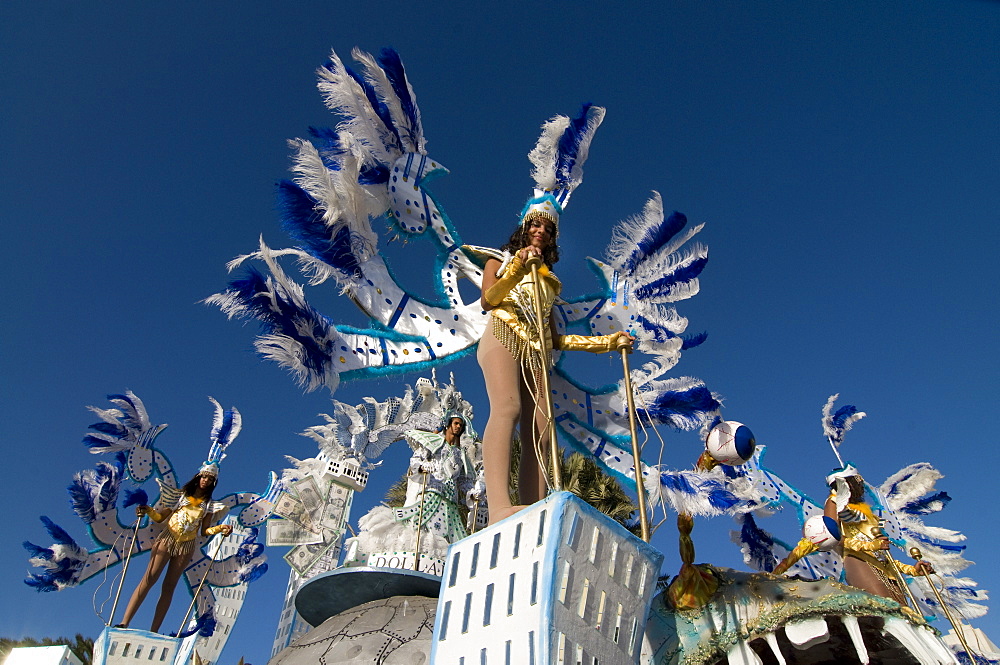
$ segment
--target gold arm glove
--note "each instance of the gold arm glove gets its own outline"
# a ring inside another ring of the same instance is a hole
[[[143,512],[150,517],[153,521],[158,523],[163,521],[164,517],[151,506],[146,506],[143,508]]]
[[[205,529],[205,535],[213,536],[226,530],[225,525],[218,525],[212,526]]]
[[[897,561],[896,565],[900,572],[906,575],[913,577],[917,577],[921,576],[916,567],[913,565]]]
[[[484,298],[488,304],[495,307],[501,304],[506,296],[515,285],[529,272],[525,269],[519,256],[514,255],[508,265],[503,275],[491,286],[484,293]]]
[[[866,540],[855,537],[848,537],[843,540],[843,545],[845,549],[852,550],[859,552],[876,552],[882,549],[879,540]]]
[[[554,342],[554,348],[561,350],[574,350],[585,351],[598,354],[612,351],[616,349],[618,339],[624,334],[620,331],[607,335],[596,336],[576,335],[557,335]]]

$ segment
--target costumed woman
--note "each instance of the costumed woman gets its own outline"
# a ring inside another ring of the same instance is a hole
[[[369,554],[382,551],[415,551],[418,547],[417,534],[420,530],[419,551],[433,558],[444,558],[449,545],[465,537],[467,533],[459,508],[475,482],[475,470],[461,443],[469,425],[462,415],[452,412],[445,417],[442,431],[436,432],[414,429],[408,430],[403,435],[413,450],[408,471],[406,497],[402,508],[377,506],[359,520],[359,535],[348,541],[349,559],[357,556],[357,551]]]
[[[481,305],[491,315],[478,349],[478,360],[483,372],[491,411],[483,436],[483,456],[487,497],[491,524],[545,497],[547,486],[548,429],[542,391],[542,372],[547,372],[551,365],[550,354],[542,352],[538,341],[544,335],[545,349],[578,350],[602,353],[617,349],[620,339],[625,348],[631,348],[633,337],[624,330],[605,336],[556,335],[551,313],[562,284],[550,270],[559,257],[557,244],[559,204],[552,195],[546,193],[528,202],[519,227],[502,248],[504,260],[489,258],[484,269]],[[518,485],[520,505],[513,505],[508,490],[514,425],[519,425],[521,448]],[[538,269],[541,306],[545,318],[539,326],[535,321],[533,283],[528,261],[536,257],[543,262]]]
[[[194,553],[199,536],[208,537],[220,533],[227,536],[233,531],[229,524],[213,525],[225,508],[211,501],[213,491],[217,483],[219,468],[217,464],[211,461],[205,463],[196,475],[178,491],[161,484],[161,503],[173,506],[159,511],[147,505],[141,505],[136,508],[137,517],[148,515],[154,522],[166,524],[153,543],[147,568],[139,584],[132,595],[119,628],[127,628],[150,590],[166,567],[166,572],[150,629],[153,633],[158,631],[169,608],[176,586]]]
[[[915,576],[933,573],[933,567],[926,561],[919,561],[914,565],[891,561],[889,551],[891,543],[882,530],[879,519],[875,517],[869,504],[864,501],[865,483],[854,466],[848,465],[831,473],[826,480],[831,489],[831,493],[824,507],[824,514],[839,523],[842,536],[843,560],[847,583],[871,594],[893,599],[906,609],[907,605],[905,591],[893,569],[894,565],[904,575]]]

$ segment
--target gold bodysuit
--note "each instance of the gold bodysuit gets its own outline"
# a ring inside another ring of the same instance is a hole
[[[879,548],[879,538],[883,535],[879,520],[874,515],[868,503],[849,503],[838,515],[842,533],[843,555],[865,562],[876,574],[900,603],[905,604],[902,588],[890,561],[888,552]],[[896,561],[896,566],[901,573],[912,576],[918,573],[914,566]]]
[[[540,357],[539,332],[545,336],[547,351],[552,349],[550,315],[556,299],[561,290],[561,282],[544,264],[538,269],[541,304],[544,319],[539,326],[536,320],[534,305],[534,283],[531,273],[518,275],[524,270],[515,258],[507,267],[501,281],[519,279],[490,313],[494,335],[511,353],[518,362],[528,361],[536,370],[534,358]]]
[[[206,501],[184,496],[180,501],[178,506],[170,516],[165,527],[157,537],[156,541],[166,547],[170,556],[176,556],[193,552],[196,539],[200,532],[203,521],[206,514]],[[155,521],[162,521],[156,519],[157,515],[152,515]]]

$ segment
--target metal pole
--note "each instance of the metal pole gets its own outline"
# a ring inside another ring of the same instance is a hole
[[[422,471],[422,482],[418,515],[417,529],[415,547],[415,555],[414,570],[418,573],[420,567],[419,560],[422,523],[422,518],[423,514],[428,472]]]
[[[636,415],[628,355],[631,351],[630,345],[619,343],[619,349],[623,363],[624,379],[624,388],[626,393],[634,468],[635,473],[639,518],[641,530],[641,538],[646,542],[650,542],[649,523],[647,513],[646,496],[641,469],[641,451],[638,440]]]
[[[214,556],[211,557],[211,562],[208,566],[194,594],[191,602],[183,618],[179,629],[177,632],[178,636],[183,632],[184,626],[196,604],[198,596],[214,564],[224,542],[226,536],[221,539],[218,542]]]
[[[889,549],[883,551],[895,575],[897,581],[906,593],[914,610],[918,613],[920,612],[917,602],[905,579],[900,571],[896,561]],[[877,537],[884,537],[888,539],[881,525],[873,530],[873,535]]]
[[[549,453],[551,464],[552,486],[555,491],[562,491],[562,480],[554,420],[550,384],[548,373],[548,366],[549,350],[546,345],[546,340],[543,327],[545,319],[542,309],[539,282],[538,266],[542,263],[538,256],[532,256],[527,259],[527,264],[530,268],[532,278],[534,307],[538,330],[541,359],[542,391],[544,395],[545,413],[549,438]],[[536,393],[536,409],[538,408]]]
[[[944,611],[946,617],[951,624],[958,638],[969,657],[975,663],[976,661],[969,647],[965,637],[964,632],[959,624],[957,624],[950,612],[937,587],[933,582],[925,568],[920,568],[926,572],[922,573],[933,591],[937,600]],[[922,559],[922,554],[919,548],[912,546],[909,550],[909,555],[919,563]]]
[[[141,517],[137,517],[130,544],[126,553],[123,565],[122,576],[120,584],[115,596],[109,622],[105,626],[113,626],[113,621],[117,606],[124,583],[133,549],[137,538],[137,534],[141,521]]]

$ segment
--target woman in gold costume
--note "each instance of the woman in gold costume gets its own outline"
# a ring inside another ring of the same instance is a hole
[[[919,561],[914,565],[891,561],[889,550],[892,542],[884,534],[879,520],[873,513],[870,505],[864,501],[865,488],[863,479],[851,465],[827,477],[827,483],[831,486],[832,492],[824,507],[824,514],[840,524],[844,566],[848,584],[872,594],[892,599],[906,607],[907,601],[905,591],[893,568],[894,566],[904,575],[916,576],[934,572],[931,566],[927,561]]]
[[[147,595],[165,568],[166,572],[150,629],[153,633],[158,631],[169,608],[175,588],[191,559],[199,535],[210,536],[220,533],[228,536],[233,528],[227,524],[211,526],[216,514],[211,509],[211,497],[217,482],[218,466],[213,463],[207,463],[200,469],[198,474],[184,485],[174,507],[160,512],[147,505],[137,506],[136,511],[138,518],[148,514],[154,522],[161,523],[166,519],[166,524],[153,543],[147,568],[139,584],[132,595],[119,628],[127,628]]]
[[[579,350],[601,353],[616,349],[621,338],[625,347],[632,347],[633,337],[622,331],[603,336],[556,335],[551,312],[562,285],[550,269],[558,260],[557,236],[559,207],[549,196],[530,203],[519,227],[503,247],[504,261],[491,257],[485,264],[481,305],[491,316],[478,348],[478,360],[483,372],[491,411],[483,436],[484,472],[491,524],[544,497],[547,485],[544,461],[550,444],[541,388],[541,374],[551,367],[548,349]],[[515,425],[519,426],[522,444],[518,486],[520,505],[512,505],[508,490],[513,432]],[[528,263],[533,257],[542,261],[538,269],[541,309],[545,318],[540,324],[535,321],[532,277]],[[544,337],[546,352],[541,351],[540,339]]]

